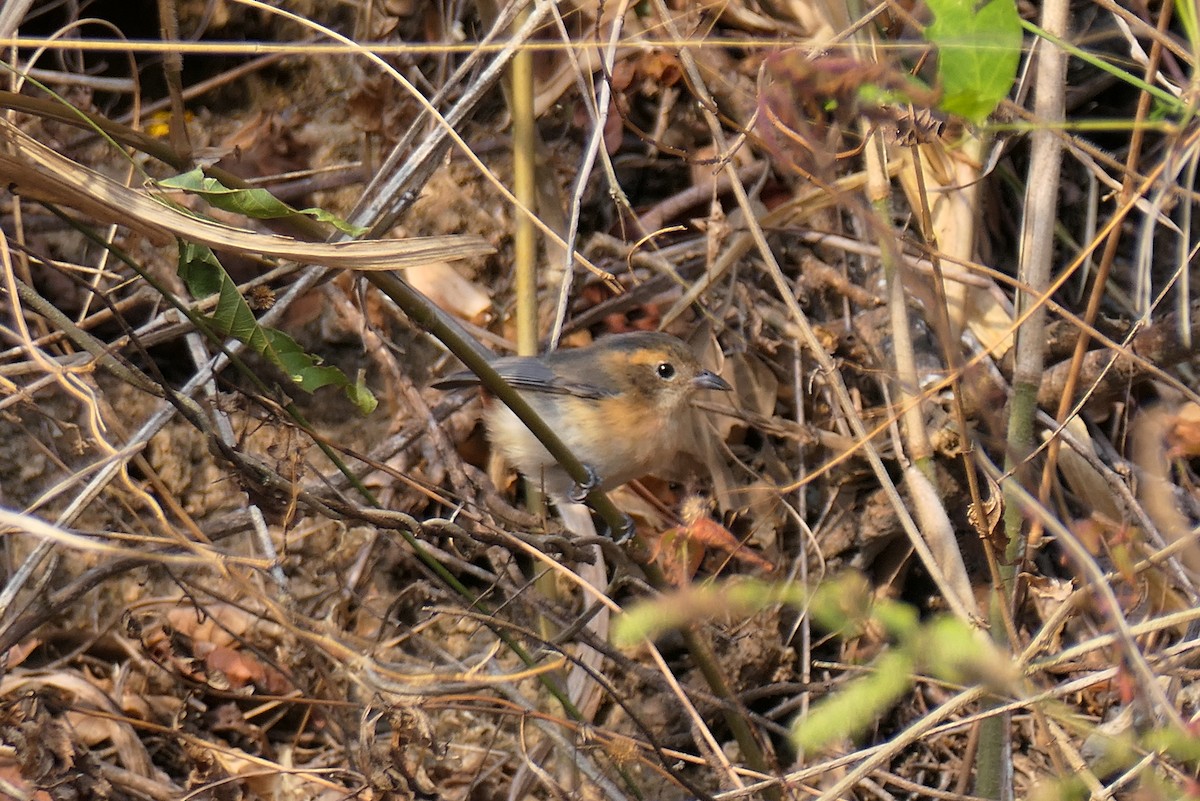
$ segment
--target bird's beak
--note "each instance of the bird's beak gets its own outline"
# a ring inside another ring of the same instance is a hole
[[[725,391],[731,391],[732,387],[724,379],[712,372],[707,370],[702,370],[693,379],[693,386],[698,389],[703,389]]]

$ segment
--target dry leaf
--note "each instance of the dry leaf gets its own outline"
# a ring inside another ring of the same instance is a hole
[[[481,286],[466,279],[448,263],[438,261],[412,266],[404,274],[409,283],[444,310],[464,320],[480,325],[486,322],[486,316],[492,307],[491,297]]]
[[[1076,495],[1094,514],[1098,514],[1114,524],[1123,520],[1124,516],[1113,498],[1112,490],[1107,481],[1094,468],[1091,461],[1086,459],[1069,446],[1060,448],[1058,464],[1068,485]],[[1067,422],[1065,429],[1082,447],[1087,449],[1093,459],[1099,460],[1085,423],[1076,416]],[[1044,433],[1043,438],[1048,437],[1048,433]]]
[[[708,502],[698,497],[691,497],[684,501],[681,511],[684,521],[683,525],[670,528],[656,537],[651,537],[651,560],[659,561],[668,580],[677,586],[685,585],[694,575],[707,549],[714,549],[769,572],[775,568],[772,564],[748,548],[723,526],[708,515]]]
[[[20,191],[49,196],[70,207],[80,209],[98,218],[138,230],[160,240],[175,237],[221,249],[240,251],[355,270],[393,270],[437,260],[450,260],[491,253],[494,249],[480,238],[467,235],[315,243],[215,223],[184,213],[159,201],[144,191],[132,189],[58,154],[10,124],[0,128],[0,139],[8,145],[8,152],[0,152],[0,173]]]

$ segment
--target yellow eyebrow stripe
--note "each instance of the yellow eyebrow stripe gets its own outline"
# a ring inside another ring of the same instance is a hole
[[[639,349],[628,354],[627,362],[635,364],[655,364],[663,360],[666,355],[660,351],[649,349]]]

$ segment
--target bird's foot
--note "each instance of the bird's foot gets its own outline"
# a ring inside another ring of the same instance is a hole
[[[614,543],[620,545],[626,543],[634,536],[636,529],[634,521],[630,515],[622,513],[622,521],[619,529],[615,532],[608,530],[607,526],[604,535],[610,536]]]
[[[584,464],[583,466],[587,474],[587,478],[585,482],[581,483],[576,483],[568,494],[568,499],[575,503],[583,503],[591,492],[600,486],[601,480],[598,474],[590,465]]]

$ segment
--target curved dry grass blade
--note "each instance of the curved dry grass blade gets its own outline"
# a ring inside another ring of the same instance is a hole
[[[38,195],[50,194],[62,204],[159,236],[173,236],[219,248],[356,270],[390,270],[437,260],[448,261],[489,254],[494,249],[481,238],[467,235],[426,237],[397,240],[365,240],[330,243],[312,243],[272,234],[265,234],[201,219],[174,208],[144,191],[130,189],[93,170],[60,155],[7,123],[0,131],[0,138],[8,147],[8,151],[0,154],[0,177],[7,183],[15,183],[18,191]]]

